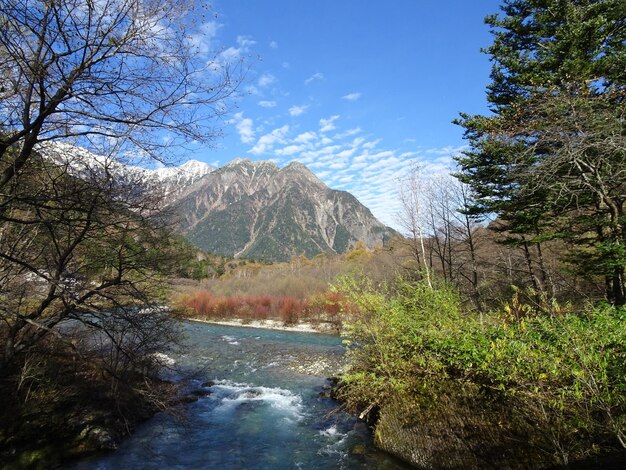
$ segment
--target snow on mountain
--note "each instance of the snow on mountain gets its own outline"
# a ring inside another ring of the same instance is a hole
[[[152,169],[121,163],[118,159],[95,154],[83,148],[60,142],[41,144],[38,150],[45,156],[67,166],[70,173],[80,178],[100,178],[104,175],[109,175],[115,179],[137,187],[143,187],[147,190],[158,191],[163,198],[162,205],[166,205],[183,192],[188,187],[216,169],[205,163],[195,160],[190,160],[179,166],[167,167]]]

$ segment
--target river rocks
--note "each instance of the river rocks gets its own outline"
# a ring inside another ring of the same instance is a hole
[[[326,376],[338,374],[342,371],[343,365],[338,358],[325,356],[298,356],[293,358],[287,365],[288,369],[298,373],[307,375]]]
[[[365,445],[361,444],[356,444],[350,449],[350,453],[353,455],[365,455],[367,452]]]
[[[79,434],[79,439],[89,441],[91,447],[95,449],[106,450],[113,450],[117,448],[117,439],[112,435],[111,430],[101,426],[88,426]]]

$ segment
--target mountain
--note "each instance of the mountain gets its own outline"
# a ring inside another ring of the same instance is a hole
[[[156,190],[160,190],[164,198],[163,203],[165,206],[174,202],[191,186],[206,175],[214,171],[215,168],[205,163],[195,160],[190,160],[178,167],[165,167],[152,170],[147,170],[143,169],[144,181],[148,183],[150,187]]]
[[[360,240],[370,248],[382,245],[399,234],[378,221],[367,208],[348,192],[330,189],[303,164],[294,161],[280,170],[272,161],[252,161],[248,159],[236,159],[218,170],[202,162],[192,160],[180,166],[150,169],[124,164],[112,158],[103,157],[64,143],[53,143],[41,148],[41,154],[66,166],[72,176],[98,181],[104,175],[111,175],[125,190],[140,195],[148,191],[160,196],[160,206],[172,220],[174,228],[199,247],[214,254],[278,261],[302,254],[312,257],[320,253],[344,253]]]
[[[115,158],[98,155],[76,146],[61,142],[51,142],[39,147],[40,153],[46,157],[54,160],[58,163],[67,167],[70,174],[83,179],[89,179],[100,180],[104,174],[112,175],[114,179],[126,186],[135,186],[138,191],[151,191],[162,197],[161,206],[166,206],[176,200],[184,190],[206,175],[215,170],[215,168],[205,163],[191,159],[179,167],[163,167],[155,169],[150,169],[122,163]]]
[[[248,159],[237,159],[223,167],[208,173],[178,193],[178,198],[167,207],[175,215],[178,228],[188,239],[201,248],[217,254],[271,260],[287,260],[302,253],[308,257],[323,253],[344,253],[360,240],[371,248],[382,245],[398,234],[378,221],[367,208],[348,192],[330,189],[303,164],[294,161],[280,170],[272,161],[252,161]]]

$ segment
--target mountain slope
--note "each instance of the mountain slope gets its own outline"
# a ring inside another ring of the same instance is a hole
[[[302,253],[309,257],[322,253],[344,253],[360,239],[370,248],[383,244],[397,233],[382,224],[350,193],[330,189],[302,164],[294,162],[281,169],[269,161],[254,162],[239,159],[204,176],[186,190],[169,208],[175,215],[179,229],[195,244],[208,251],[225,255],[273,260],[285,260]]]

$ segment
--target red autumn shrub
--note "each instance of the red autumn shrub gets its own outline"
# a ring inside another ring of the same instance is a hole
[[[182,305],[191,311],[190,315],[207,318],[218,319],[240,319],[246,321],[260,321],[273,318],[282,320],[285,324],[294,324],[308,316],[309,308],[306,302],[295,297],[262,295],[254,296],[214,296],[206,291],[196,291],[181,299]]]

